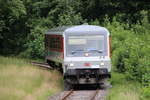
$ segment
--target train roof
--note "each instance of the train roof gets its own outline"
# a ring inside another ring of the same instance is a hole
[[[46,34],[54,34],[58,35],[67,34],[82,34],[80,33],[85,34],[83,33],[87,34],[91,34],[95,33],[100,34],[98,33],[104,34],[108,34],[109,36],[109,31],[104,27],[97,26],[93,25],[77,25],[75,26],[63,26],[55,28],[53,28],[47,31]]]

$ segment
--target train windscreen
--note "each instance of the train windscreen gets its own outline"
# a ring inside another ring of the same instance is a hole
[[[82,55],[86,52],[90,54],[91,56],[95,56],[100,55],[103,53],[104,49],[104,35],[95,35],[89,36],[82,35],[78,36],[68,36],[67,43],[67,56],[84,56]]]

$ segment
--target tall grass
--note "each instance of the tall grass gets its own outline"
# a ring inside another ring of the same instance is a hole
[[[0,57],[0,100],[43,100],[49,98],[47,97],[59,91],[61,91],[62,87],[60,83],[61,77],[61,76],[57,71],[53,71],[45,70],[35,67],[29,64],[27,60],[22,60],[15,58],[4,57]]]
[[[124,74],[120,74],[120,73],[113,72],[112,75],[111,84],[112,82],[112,88],[111,88],[107,98],[107,100],[140,100],[141,86],[138,82],[132,81],[127,80]]]

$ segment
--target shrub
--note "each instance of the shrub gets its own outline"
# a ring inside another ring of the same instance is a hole
[[[136,24],[132,25],[125,24],[120,22],[116,20],[118,18],[114,18],[112,22],[111,22],[107,20],[106,21],[104,24],[110,31],[112,38],[112,63],[116,70],[119,72],[125,73],[126,77],[131,80],[135,80],[141,82],[143,86],[143,97],[148,98],[150,97],[150,61],[150,44],[150,24],[149,24],[147,16],[145,16],[141,21]]]
[[[142,95],[142,99],[148,98],[146,99],[148,100],[149,97],[150,99],[150,85],[148,86],[143,88]]]
[[[24,53],[25,58],[26,57],[33,58],[39,58],[37,59],[41,58],[44,58],[45,53],[44,50],[44,34],[45,28],[37,27],[33,29],[29,37],[29,41],[24,45],[28,48]]]

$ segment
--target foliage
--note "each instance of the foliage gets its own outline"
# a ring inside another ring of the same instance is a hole
[[[81,8],[80,10],[82,13],[83,18],[87,18],[88,20],[95,19],[100,19],[98,20],[103,21],[105,19],[105,15],[109,15],[107,16],[112,20],[114,16],[116,16],[118,14],[122,14],[121,19],[123,22],[127,22],[131,24],[135,23],[140,20],[142,19],[142,14],[139,12],[142,10],[147,10],[147,12],[150,8],[150,4],[149,6],[150,2],[148,0],[148,2],[141,0],[143,1],[139,0],[81,0]]]
[[[140,95],[141,90],[141,86],[138,82],[130,81],[132,80],[127,80],[125,79],[125,75],[117,72],[112,72],[112,76],[111,81],[112,87],[109,91],[109,95],[108,93],[107,98],[106,100],[141,100],[139,99],[141,94]]]
[[[20,0],[0,0],[0,16],[1,14],[0,19],[0,44],[1,42],[0,47],[0,52],[4,54],[9,54],[13,52],[14,54],[17,53],[20,48],[17,47],[19,47],[26,41],[22,41],[26,35],[26,29],[25,31],[26,26],[23,24],[25,24],[25,20],[24,17],[26,14],[26,10],[24,5],[22,1]],[[22,47],[21,49],[23,49]]]
[[[148,86],[143,88],[142,95],[141,99],[142,97],[142,99],[149,98],[150,98],[150,85]]]
[[[78,13],[76,14],[74,10],[73,12],[73,8],[69,7],[67,11],[62,14],[59,15],[59,20],[58,18],[59,24],[60,26],[65,25],[78,25],[83,23],[84,22],[82,18],[80,13]]]
[[[150,57],[150,34],[150,25],[148,21],[147,15],[145,15],[146,13],[142,11],[144,17],[143,18],[140,22],[134,25],[135,24],[130,25],[120,22],[115,16],[112,22],[108,22],[108,24],[105,22],[104,24],[110,31],[112,38],[112,63],[115,68],[117,71],[125,74],[127,79],[133,80],[141,82],[144,88],[143,91],[145,93],[145,97],[149,97],[149,93],[150,75],[150,61],[149,63]],[[107,21],[108,21],[107,17],[106,20]]]
[[[43,29],[40,27],[35,27],[35,29],[33,29],[29,38],[29,40],[25,46],[27,46],[28,49],[27,49],[25,53],[27,55],[23,55],[28,57],[31,58],[29,57],[34,58],[44,58],[45,54],[44,53],[44,38],[43,34],[45,30],[43,27]]]

